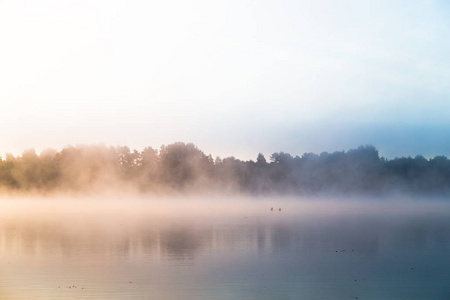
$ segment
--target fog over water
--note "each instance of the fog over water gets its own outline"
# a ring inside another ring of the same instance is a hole
[[[450,294],[448,283],[450,279],[450,204],[440,201],[420,202],[400,199],[370,200],[261,198],[257,199],[198,198],[184,199],[137,199],[130,197],[119,199],[43,199],[31,198],[0,201],[0,299],[295,299],[446,299]]]
[[[166,1],[80,0],[0,1],[0,300],[104,299],[201,300],[377,300],[450,300],[450,88],[450,1],[272,0],[170,0]]]

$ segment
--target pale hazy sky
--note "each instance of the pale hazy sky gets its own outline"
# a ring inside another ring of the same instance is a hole
[[[0,153],[11,152],[17,155],[27,148],[35,148],[38,152],[48,147],[59,149],[67,145],[102,143],[109,145],[126,145],[137,149],[180,141],[193,142],[208,154],[249,159],[261,152],[267,155],[280,150],[294,154],[350,149],[363,144],[373,144],[386,156],[450,154],[450,1],[301,1],[259,0],[194,1],[44,0],[0,0]]]

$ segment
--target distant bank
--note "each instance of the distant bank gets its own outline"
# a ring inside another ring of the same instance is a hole
[[[282,152],[273,153],[267,161],[262,153],[257,155],[256,160],[242,161],[233,157],[221,158],[207,155],[193,144],[178,142],[162,146],[158,149],[147,147],[143,151],[131,150],[126,146],[107,147],[102,145],[68,147],[61,150],[46,150],[38,155],[34,150],[27,150],[17,157],[7,154],[0,162],[0,191],[5,193],[10,192],[30,193],[75,192],[85,193],[107,190],[133,190],[144,193],[149,192],[163,194],[178,192],[187,193],[220,192],[258,195],[272,194],[293,195],[368,195],[379,196],[395,193],[426,196],[450,195],[450,161],[445,155],[427,159],[422,156],[397,158],[389,160],[379,156],[377,149],[369,145],[346,151],[319,154],[305,153],[300,156]]]

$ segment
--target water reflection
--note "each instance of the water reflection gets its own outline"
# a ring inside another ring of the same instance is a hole
[[[271,214],[245,217],[241,216],[224,218],[165,218],[149,214],[129,217],[121,214],[113,217],[77,215],[54,216],[50,218],[1,218],[0,223],[0,285],[0,297],[4,292],[21,298],[52,299],[79,299],[80,295],[66,289],[75,282],[82,288],[82,298],[142,299],[295,299],[303,297],[310,299],[361,299],[365,296],[371,299],[443,299],[450,295],[450,273],[450,219],[447,214],[425,215],[336,215],[328,216]],[[431,291],[431,298],[423,291]],[[61,291],[61,285],[67,290]]]
[[[72,223],[66,219],[50,220],[26,220],[8,219],[0,221],[0,249],[4,252],[22,253],[28,255],[35,255],[49,248],[55,253],[67,256],[83,253],[104,253],[121,256],[140,254],[151,255],[159,255],[163,258],[185,260],[194,260],[199,253],[212,250],[223,251],[254,251],[275,253],[290,252],[314,253],[318,251],[333,251],[352,250],[371,255],[391,247],[398,250],[421,251],[429,249],[444,250],[449,249],[450,241],[449,233],[450,221],[446,216],[405,218],[401,222],[354,216],[346,219],[338,217],[330,217],[270,219],[271,218],[235,219],[216,222],[212,221],[172,220],[157,220],[151,221],[140,219],[129,222],[86,219],[78,223]]]

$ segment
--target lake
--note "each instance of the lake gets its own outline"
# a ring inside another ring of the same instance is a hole
[[[31,201],[3,201],[0,206],[0,299],[221,299],[226,300],[263,299],[450,299],[450,205],[444,203],[390,202],[386,200],[379,203],[361,202],[303,202],[272,200],[238,202],[228,202],[223,199],[209,202],[193,201],[166,202],[162,204],[157,201]]]

